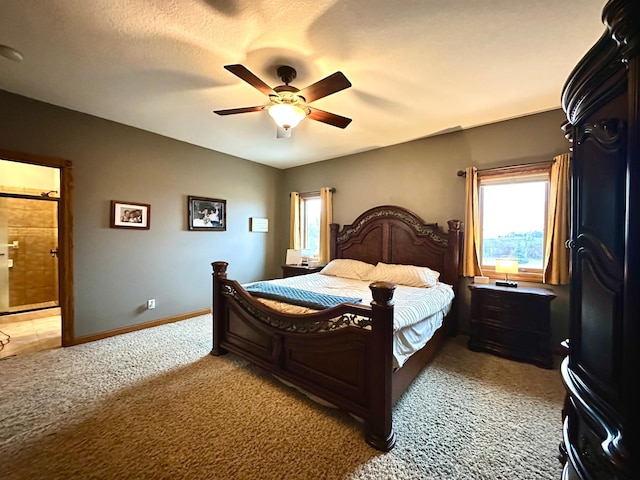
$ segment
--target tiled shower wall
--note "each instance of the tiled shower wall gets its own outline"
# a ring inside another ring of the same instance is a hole
[[[18,242],[18,248],[8,248],[9,259],[13,261],[13,266],[9,270],[9,308],[27,305],[35,305],[53,302],[57,305],[58,297],[58,264],[57,257],[53,257],[49,251],[57,249],[58,230],[57,225],[57,201],[21,198],[4,198],[7,213],[8,243]],[[32,192],[22,191],[21,193],[40,195],[40,192]]]

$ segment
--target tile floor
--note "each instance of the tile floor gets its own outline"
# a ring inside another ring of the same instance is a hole
[[[7,357],[49,349],[61,347],[61,324],[60,307],[48,309],[0,316],[0,343],[5,345],[0,345],[0,360]]]

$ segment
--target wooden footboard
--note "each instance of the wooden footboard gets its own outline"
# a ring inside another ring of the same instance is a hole
[[[221,355],[229,351],[247,359],[279,377],[363,419],[365,424],[365,439],[374,447],[383,451],[389,451],[395,444],[395,434],[392,427],[392,388],[393,294],[395,285],[385,282],[376,282],[370,286],[374,300],[370,306],[344,304],[316,313],[301,316],[280,313],[254,299],[235,281],[227,279],[227,262],[213,262],[213,355]]]
[[[385,282],[377,282],[371,285],[373,300],[370,306],[348,303],[307,315],[284,314],[268,307],[251,296],[236,282],[227,278],[227,262],[213,262],[213,355],[221,355],[229,351],[247,359],[288,382],[363,419],[366,440],[377,449],[388,452],[395,444],[392,416],[393,405],[429,361],[434,357],[449,333],[456,334],[456,309],[455,300],[443,325],[425,347],[411,356],[401,369],[393,372],[393,296],[395,285]],[[447,233],[435,223],[426,223],[410,211],[397,206],[381,206],[367,210],[352,223],[341,228],[335,224],[331,225],[331,258],[360,260],[372,264],[379,262],[430,267],[440,273],[440,280],[457,290],[460,247],[460,220],[449,220]]]

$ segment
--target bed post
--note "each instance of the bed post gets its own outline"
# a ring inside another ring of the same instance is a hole
[[[213,268],[213,290],[212,307],[213,329],[213,347],[210,355],[219,356],[228,352],[219,346],[222,335],[222,331],[224,319],[224,309],[220,283],[220,279],[226,279],[227,275],[226,271],[229,263],[222,261],[216,261],[211,264]]]
[[[448,247],[446,255],[446,264],[450,270],[447,273],[447,278],[454,279],[459,277],[460,242],[460,234],[461,220],[448,220]],[[458,285],[454,283],[453,288],[457,290]]]
[[[448,247],[445,262],[451,270],[447,275],[451,280],[454,293],[457,297],[458,292],[459,274],[459,270],[461,234],[460,230],[461,224],[461,220],[448,220]],[[452,310],[449,314],[451,320],[448,333],[451,336],[457,336],[458,332],[458,322],[457,301],[452,304]]]
[[[329,260],[332,260],[336,258],[337,248],[337,237],[339,229],[339,224],[331,223],[330,226],[330,256]]]
[[[373,282],[369,287],[372,292],[373,299],[371,303],[372,311],[372,342],[369,360],[370,364],[369,373],[370,397],[369,401],[370,411],[366,427],[366,441],[377,449],[383,451],[390,451],[395,444],[396,438],[392,422],[392,368],[393,320],[394,310],[393,305],[394,283],[382,282]]]

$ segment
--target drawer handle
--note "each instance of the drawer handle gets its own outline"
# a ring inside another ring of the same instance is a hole
[[[570,239],[565,242],[565,246],[567,249],[571,249],[575,247],[575,241],[571,239]]]

